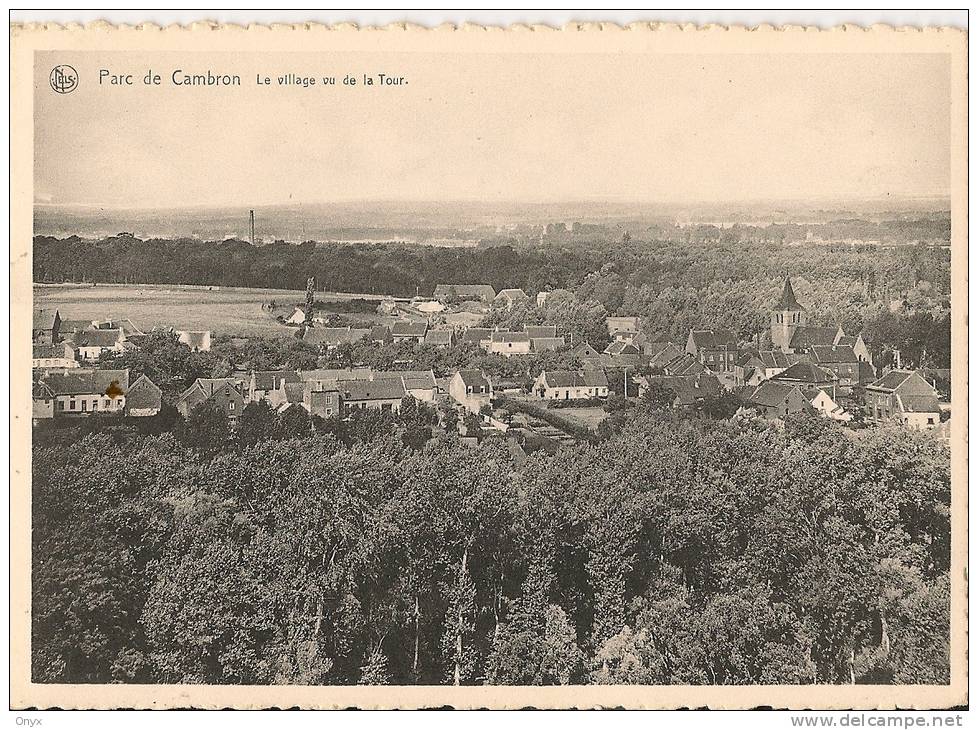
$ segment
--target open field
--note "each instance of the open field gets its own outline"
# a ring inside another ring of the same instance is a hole
[[[216,288],[157,285],[66,284],[62,285],[34,285],[34,308],[58,308],[63,319],[108,319],[129,318],[145,332],[155,327],[173,327],[179,329],[210,330],[216,334],[230,334],[276,336],[293,336],[295,329],[281,325],[275,320],[274,313],[262,309],[262,305],[274,300],[278,305],[289,305],[304,302],[305,292],[273,289]],[[353,295],[316,292],[317,300],[342,300],[364,295]]]
[[[583,407],[579,408],[571,408],[549,409],[554,413],[576,422],[596,432],[599,423],[605,419],[608,414],[600,407]]]

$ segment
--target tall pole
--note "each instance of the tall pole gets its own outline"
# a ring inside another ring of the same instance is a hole
[[[255,244],[255,214],[254,210],[250,210],[250,241],[252,246],[256,245]]]

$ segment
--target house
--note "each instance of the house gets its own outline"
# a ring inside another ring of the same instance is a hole
[[[394,379],[402,382],[405,392],[420,401],[433,404],[438,393],[438,387],[432,370],[424,371],[373,371],[372,380]]]
[[[501,306],[510,309],[519,304],[523,304],[529,301],[529,296],[521,289],[518,288],[514,289],[503,289],[494,297],[493,304],[497,306]]]
[[[122,329],[86,329],[74,333],[71,337],[73,345],[80,359],[89,361],[98,360],[103,353],[122,353],[125,348],[125,336]]]
[[[344,345],[352,345],[368,337],[371,333],[371,329],[359,328],[348,327],[306,327],[302,337],[302,341],[317,347],[325,353]]]
[[[34,344],[32,348],[32,368],[66,369],[79,367],[79,363],[76,359],[76,351],[70,342],[60,342],[53,344]]]
[[[758,353],[758,357],[763,364],[763,370],[762,379],[767,380],[782,372],[793,365],[805,359],[804,356],[791,353],[785,353],[780,350],[763,350]]]
[[[804,391],[824,389],[833,399],[837,397],[837,389],[838,379],[833,373],[812,363],[803,361],[796,363],[775,376],[771,380],[791,385],[796,385]]]
[[[746,352],[740,355],[735,363],[734,372],[734,383],[738,386],[756,386],[765,379],[764,372],[766,367],[758,354]]]
[[[573,347],[570,351],[570,355],[580,361],[582,365],[600,368],[602,364],[601,356],[595,348],[585,341]]]
[[[300,306],[296,306],[291,314],[285,320],[285,324],[297,326],[303,324],[307,321],[307,317],[305,308]]]
[[[737,340],[731,332],[726,330],[691,330],[686,345],[686,352],[694,357],[709,370],[722,373],[733,372],[738,353]]]
[[[650,353],[649,364],[650,368],[660,369],[664,370],[667,364],[674,362],[683,357],[687,357],[695,362],[695,359],[688,355],[676,345],[672,343],[664,343],[664,345],[654,353]]]
[[[68,334],[74,333],[82,330],[93,329],[95,328],[95,321],[91,320],[86,320],[62,319],[60,322],[59,332],[62,337]]]
[[[694,375],[707,372],[707,368],[698,360],[693,355],[686,353],[681,353],[679,356],[663,364],[662,369],[666,375]]]
[[[879,379],[865,387],[864,402],[869,418],[876,421],[894,418],[909,427],[919,429],[931,429],[940,424],[940,409],[938,391],[919,372],[907,370],[891,370]]]
[[[834,327],[798,327],[792,334],[788,347],[787,352],[792,353],[805,353],[810,352],[813,346],[829,346],[837,344],[846,335],[840,326]]]
[[[239,389],[236,379],[231,378],[199,378],[181,394],[176,403],[177,410],[186,418],[200,404],[206,401],[214,404],[229,419],[236,419],[243,409],[246,400]]]
[[[492,385],[487,377],[479,370],[468,369],[456,371],[449,382],[449,393],[456,402],[470,412],[477,413],[485,406],[490,406],[493,393]]]
[[[281,369],[276,370],[252,371],[248,387],[248,401],[270,400],[271,405],[276,406],[285,400],[285,384],[290,383],[302,383],[301,378],[296,370]]]
[[[61,326],[61,319],[58,309],[38,309],[33,311],[32,337],[32,341],[37,344],[45,344],[49,345],[57,342],[60,336]]]
[[[117,320],[97,320],[92,322],[91,326],[96,329],[122,329],[127,339],[133,336],[141,336],[146,334],[133,323],[131,319],[126,318]]]
[[[384,345],[392,343],[393,339],[390,326],[382,324],[376,324],[371,328],[369,333],[366,338],[370,342]]]
[[[492,330],[487,328],[469,328],[464,331],[461,340],[464,343],[471,343],[484,349],[488,349],[491,340]]]
[[[392,378],[368,380],[342,380],[337,382],[337,388],[339,392],[344,415],[356,410],[379,410],[397,413],[400,408],[401,401],[407,394],[402,378]]]
[[[444,303],[450,303],[463,299],[478,300],[490,305],[496,297],[496,293],[492,286],[481,284],[437,284],[432,297]]]
[[[819,389],[816,391],[811,391],[805,392],[806,397],[810,397],[810,403],[820,415],[835,420],[843,422],[847,422],[852,420],[853,416],[836,403],[830,395],[824,390]]]
[[[859,362],[872,364],[872,355],[867,344],[864,339],[861,333],[854,336],[843,336],[838,339],[836,345],[851,347]]]
[[[499,331],[493,331],[490,336],[490,341],[488,349],[489,353],[494,354],[498,354],[507,357],[515,355],[530,354],[531,342],[529,335],[525,332]]]
[[[456,336],[455,329],[436,329],[428,330],[424,340],[424,344],[432,347],[449,348],[454,347],[456,340]]]
[[[530,340],[544,338],[557,338],[556,325],[525,325],[524,330],[530,338]]]
[[[392,339],[394,343],[409,342],[420,344],[424,342],[428,328],[427,322],[423,321],[410,322],[408,321],[399,321],[394,324],[391,330]]]
[[[317,416],[324,419],[342,416],[342,404],[338,387],[324,387],[321,383],[314,381],[302,382],[302,404],[311,416]]]
[[[678,409],[692,409],[699,405],[708,397],[717,397],[721,391],[721,386],[718,378],[711,374],[702,373],[700,374],[680,376],[654,375],[635,378],[639,385],[640,398],[652,384],[657,384],[673,392],[675,396],[672,402],[672,407]]]
[[[532,385],[532,392],[536,397],[547,400],[555,400],[605,398],[608,394],[608,380],[604,370],[593,368],[586,368],[580,371],[542,371]]]
[[[55,402],[56,396],[52,389],[42,381],[35,381],[32,385],[32,419],[36,421],[50,419],[54,418],[55,412]]]
[[[174,332],[178,337],[179,342],[186,344],[193,352],[206,352],[211,350],[211,331],[180,331],[178,330]]]
[[[609,335],[617,340],[641,331],[641,318],[636,316],[612,316],[606,318],[606,324]]]
[[[565,338],[561,336],[559,337],[531,337],[531,352],[555,351],[565,347]]]
[[[89,416],[94,414],[105,415],[123,415],[126,403],[126,395],[130,386],[128,369],[111,370],[107,369],[75,368],[61,371],[49,371],[39,380],[48,390],[36,389],[43,397],[51,399],[53,407],[53,417]]]
[[[162,390],[144,374],[138,377],[129,387],[125,400],[125,415],[139,417],[156,416],[160,411],[162,406]]]
[[[374,376],[371,368],[346,368],[344,369],[321,369],[298,371],[300,380],[305,383],[313,383],[315,388],[324,388],[335,387],[337,380],[369,380]]]
[[[852,346],[836,344],[834,345],[815,345],[810,348],[807,353],[813,363],[825,370],[832,372],[837,377],[839,387],[849,392],[853,386],[860,384],[861,363]]]
[[[742,396],[746,406],[755,410],[764,418],[778,419],[790,414],[800,412],[810,405],[810,401],[804,395],[797,385],[768,380],[755,387],[747,389]]]
[[[629,355],[638,356],[640,352],[639,348],[633,345],[629,340],[616,340],[610,343],[605,349],[603,354],[614,356]]]

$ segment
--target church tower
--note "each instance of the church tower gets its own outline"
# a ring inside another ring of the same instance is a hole
[[[786,276],[782,293],[780,299],[771,312],[770,319],[770,329],[773,348],[786,353],[790,351],[790,343],[793,335],[797,328],[807,326],[807,312],[797,301],[790,282],[790,278]]]

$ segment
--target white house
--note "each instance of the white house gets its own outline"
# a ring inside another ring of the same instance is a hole
[[[604,370],[595,368],[586,368],[581,371],[542,371],[534,382],[532,392],[536,397],[547,400],[559,400],[603,398],[608,396],[608,381]]]
[[[502,355],[506,357],[529,354],[531,350],[531,339],[528,332],[495,331],[491,333],[488,349],[489,353]]]
[[[120,353],[124,350],[125,340],[124,330],[120,329],[92,329],[78,331],[73,337],[73,344],[80,359],[92,361],[97,359],[105,352]]]
[[[456,402],[470,412],[478,413],[483,406],[490,405],[492,396],[492,385],[488,378],[478,369],[458,370],[452,377],[449,384],[449,393]]]

